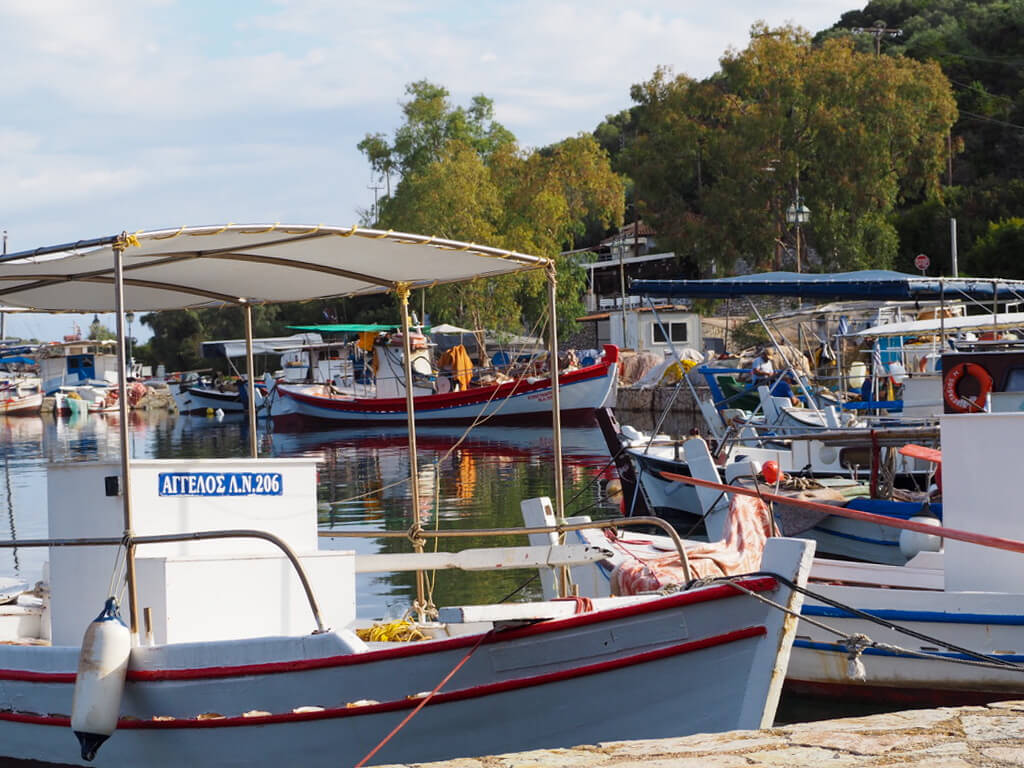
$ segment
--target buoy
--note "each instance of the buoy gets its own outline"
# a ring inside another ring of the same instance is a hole
[[[131,635],[119,614],[116,598],[109,597],[100,615],[90,623],[84,634],[74,688],[72,708],[71,726],[80,743],[82,760],[92,761],[102,743],[116,730],[131,648]]]
[[[774,484],[783,476],[780,470],[778,463],[775,460],[771,460],[764,463],[761,469],[761,473],[766,483],[770,484]]]
[[[899,547],[904,556],[909,560],[921,552],[926,551],[939,552],[943,547],[943,538],[937,535],[902,529],[899,536]],[[909,519],[912,522],[939,527],[942,523],[931,511],[927,501],[922,506],[921,510]]]
[[[215,417],[218,422],[223,420],[224,416],[224,412],[221,408],[217,408],[214,413]]]
[[[976,363],[961,363],[954,366],[944,375],[942,389],[945,403],[952,412],[959,413],[980,412],[986,410],[987,401],[993,387],[993,378],[984,367]],[[980,392],[975,396],[961,396],[959,390],[960,381],[965,376],[972,377],[976,380]]]
[[[214,411],[213,409],[208,407],[205,412],[205,414],[209,417],[214,415]]]

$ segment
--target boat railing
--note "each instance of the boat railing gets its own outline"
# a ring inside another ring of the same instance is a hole
[[[315,635],[327,631],[324,625],[320,608],[313,591],[311,583],[300,559],[287,543],[272,533],[255,529],[227,529],[225,530],[199,531],[153,535],[113,537],[65,538],[28,539],[0,541],[0,548],[74,547],[87,546],[121,546],[132,547],[148,544],[181,542],[233,538],[254,538],[264,540],[278,547],[288,559],[296,572],[304,591],[316,624]]]
[[[655,526],[661,529],[671,538],[681,561],[685,581],[689,582],[691,578],[688,559],[682,539],[672,525],[663,519],[652,516],[634,516],[627,518],[620,518],[600,521],[578,522],[562,522],[552,526],[518,527],[479,529],[471,529],[383,531],[356,531],[318,530],[318,536],[325,538],[406,538],[414,541],[416,537],[439,539],[484,536],[499,536],[556,533],[560,535],[573,531],[592,529],[608,529],[612,530],[623,527]]]
[[[327,631],[312,585],[299,557],[286,542],[272,533],[255,529],[227,529],[139,536],[27,539],[19,540],[0,540],[0,548],[82,547],[87,546],[124,546],[135,547],[140,545],[234,538],[252,538],[264,540],[278,547],[290,562],[300,581],[316,625],[315,635]],[[319,537],[340,538],[432,538],[458,538],[474,536],[506,536],[512,534],[564,533],[587,529],[613,529],[629,526],[654,526],[660,528],[672,539],[680,558],[686,583],[691,580],[689,564],[682,540],[670,524],[658,517],[633,517],[628,519],[571,523],[567,522],[549,526],[484,529],[458,529],[443,531],[385,531],[381,532],[361,531],[318,531]]]

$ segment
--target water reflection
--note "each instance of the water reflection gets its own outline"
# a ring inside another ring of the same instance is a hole
[[[418,459],[422,521],[428,529],[485,528],[521,525],[520,500],[552,493],[552,439],[549,428],[481,427],[466,434],[464,428],[430,426],[418,430]],[[312,456],[318,459],[319,523],[323,531],[407,531],[412,519],[407,434],[401,427],[348,430],[273,431],[261,426],[258,441],[261,456]],[[12,539],[46,537],[46,467],[51,462],[119,460],[119,414],[104,413],[70,418],[52,415],[0,419],[0,442],[3,448],[2,494]],[[248,455],[248,425],[244,419],[178,416],[159,411],[134,411],[129,414],[129,445],[134,458],[236,457]],[[610,462],[598,429],[565,429],[563,439],[568,513],[605,517],[618,511],[600,498],[597,480]],[[433,584],[439,602],[462,603],[498,600],[521,587],[523,596],[541,593],[530,571],[472,572],[439,572]],[[361,616],[398,614],[410,603],[414,590],[414,574],[360,575],[357,585]],[[0,575],[32,582],[39,580],[46,550],[0,550]],[[365,553],[410,551],[407,539],[378,537],[366,539],[321,539],[322,548],[354,549]],[[526,544],[524,536],[446,539],[437,544],[439,549]]]

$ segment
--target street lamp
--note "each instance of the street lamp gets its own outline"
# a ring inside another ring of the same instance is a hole
[[[786,210],[786,219],[787,223],[796,227],[796,271],[801,273],[801,226],[809,221],[811,212],[804,203],[803,199],[798,193],[796,197]]]

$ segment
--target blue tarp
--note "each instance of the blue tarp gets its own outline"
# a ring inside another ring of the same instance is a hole
[[[1024,281],[989,278],[931,278],[884,270],[866,270],[856,272],[823,274],[772,272],[704,280],[632,280],[628,290],[630,294],[656,297],[735,298],[757,295],[769,295],[827,299],[898,300],[934,300],[944,297],[951,300],[968,296],[980,300],[991,300],[997,291],[999,300],[1024,299]]]
[[[36,363],[35,359],[33,358],[21,356],[9,356],[0,358],[0,364],[20,364],[31,365]]]

